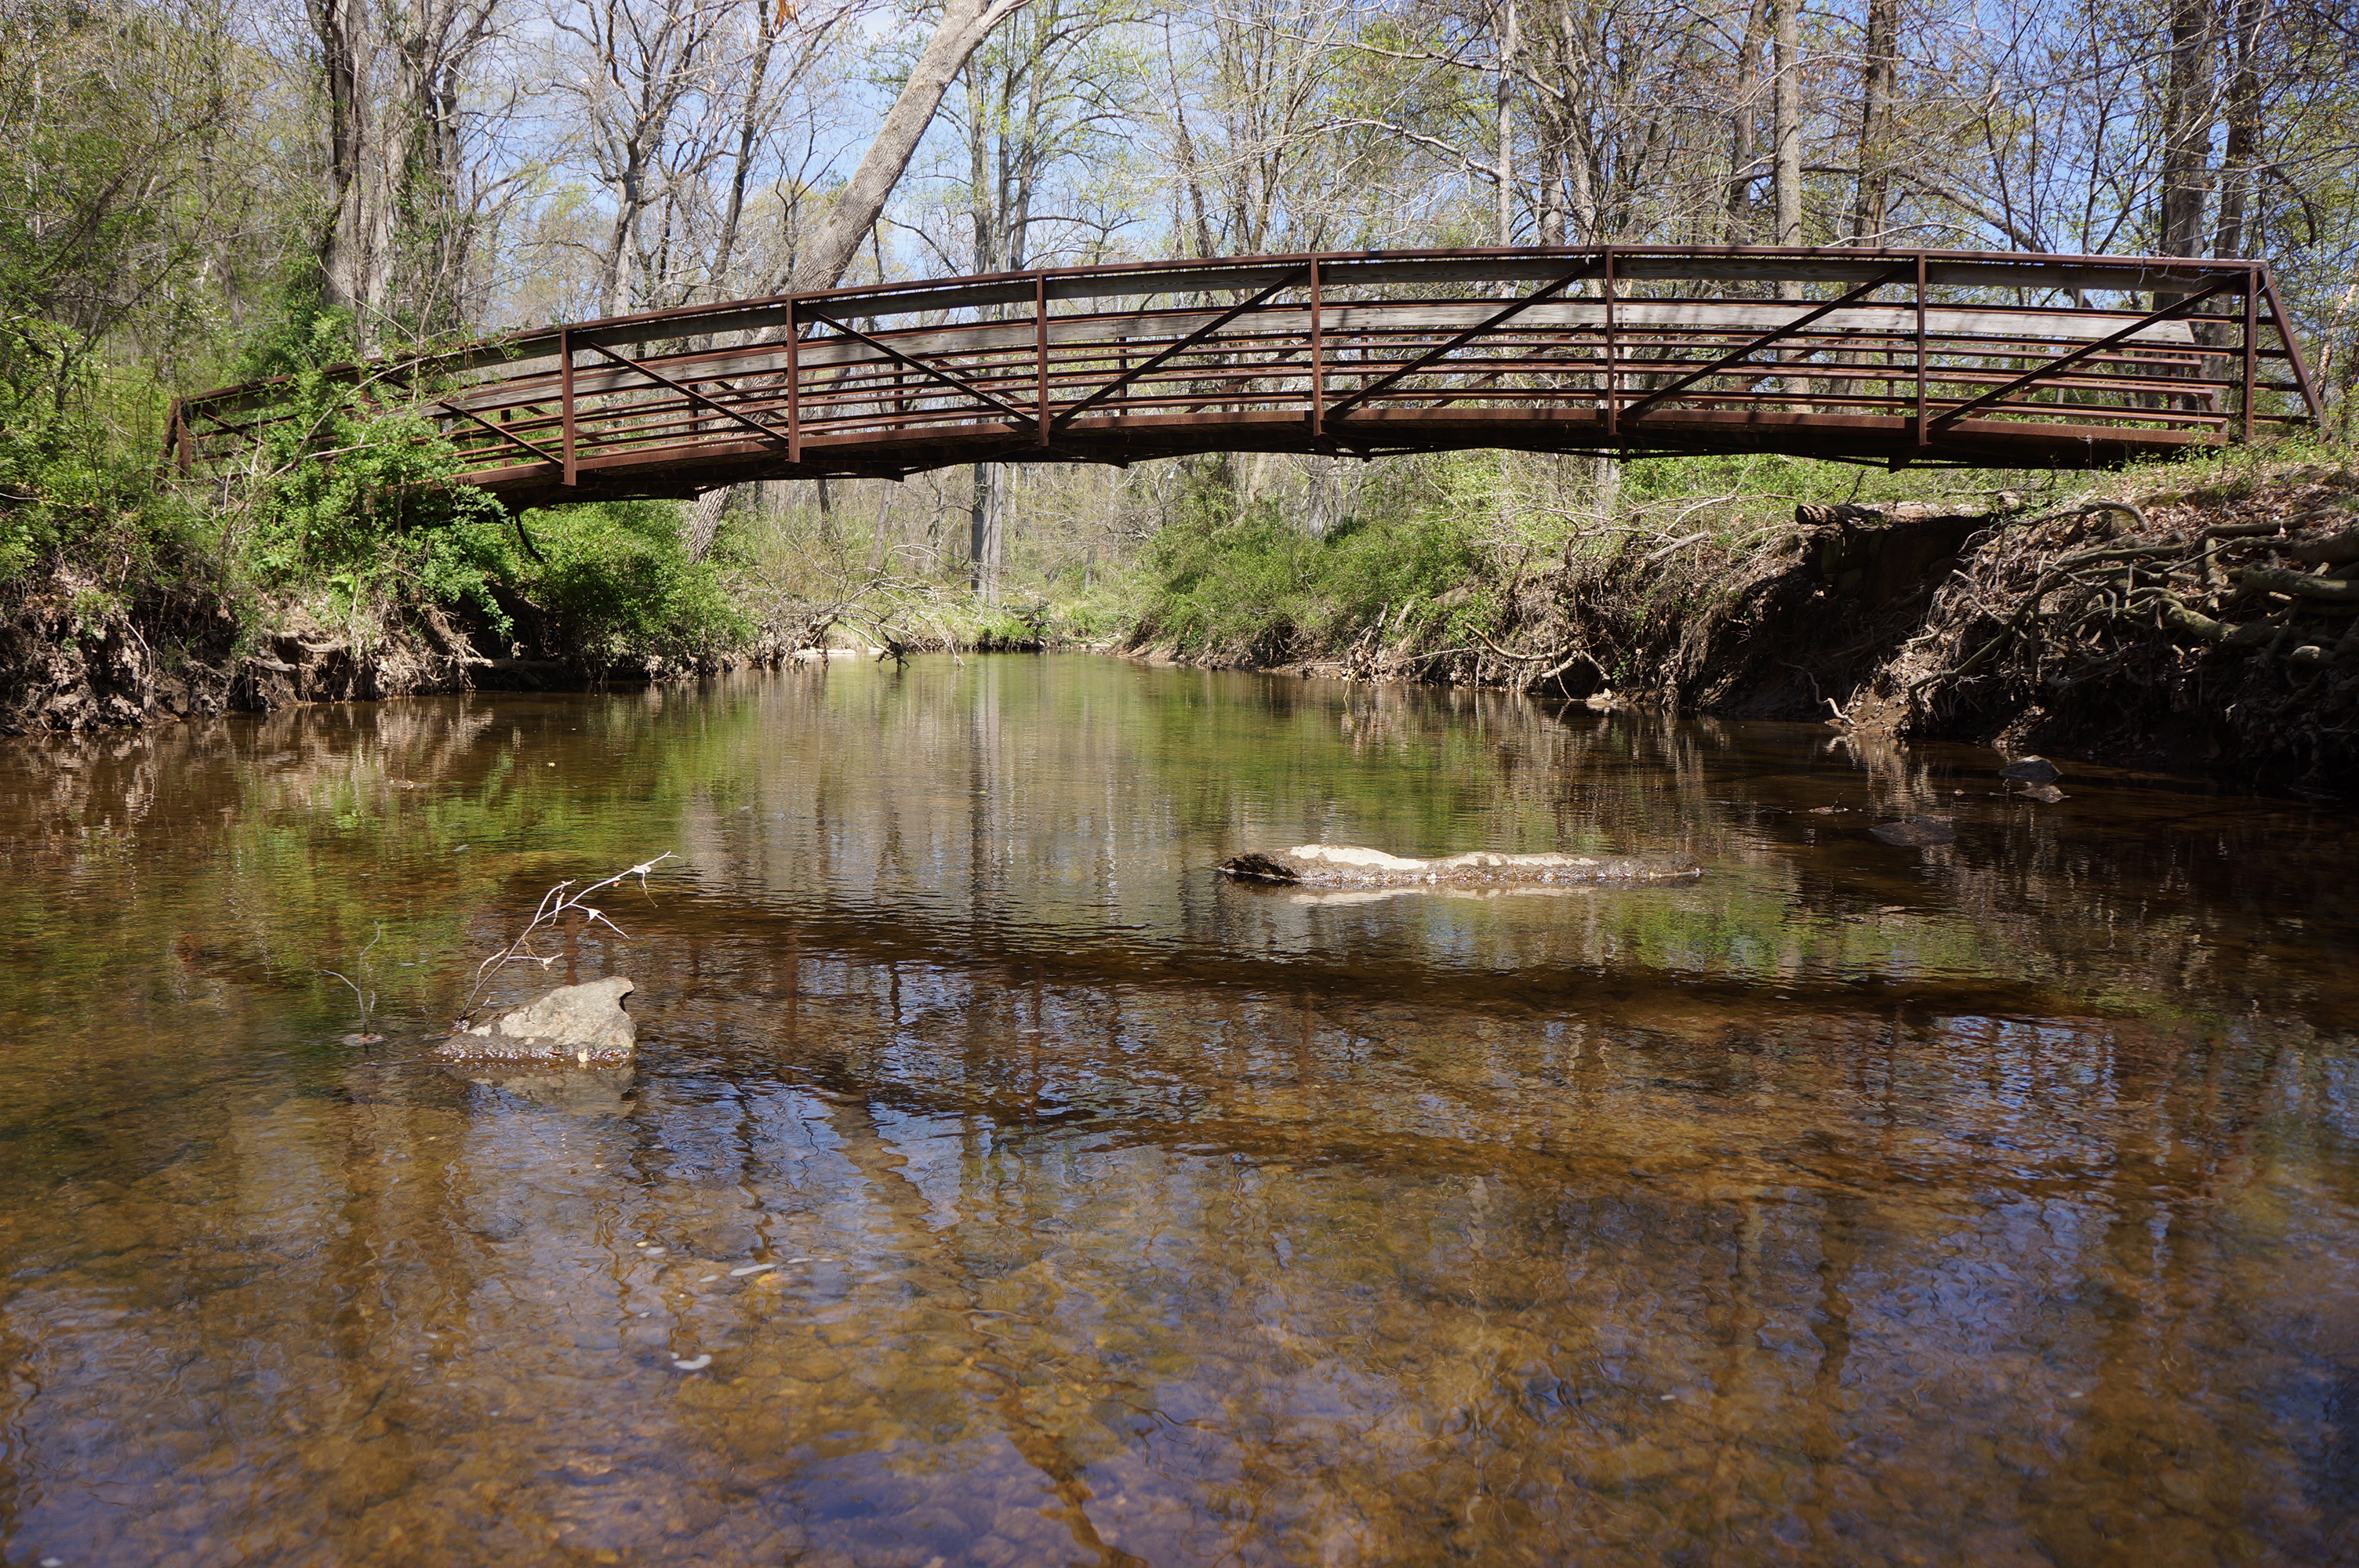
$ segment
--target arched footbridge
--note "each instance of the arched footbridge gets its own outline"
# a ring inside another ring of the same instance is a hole
[[[2321,411],[2300,351],[2262,262],[1953,252],[1614,246],[1307,254],[1045,269],[701,305],[516,333],[418,360],[349,369],[384,393],[414,398],[463,453],[466,480],[517,506],[610,496],[679,496],[752,479],[906,475],[974,460],[1128,462],[1242,449],[1360,456],[1488,448],[1557,453],[1781,453],[1887,464],[2101,467],[2309,426]],[[253,384],[185,398],[172,411],[171,453],[188,471],[238,459],[281,410],[278,384]]]

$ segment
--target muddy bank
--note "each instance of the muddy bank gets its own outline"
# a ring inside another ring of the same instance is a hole
[[[183,582],[122,594],[63,564],[12,586],[0,611],[0,734],[117,729],[238,712],[266,712],[299,704],[375,700],[391,697],[480,691],[579,690],[594,685],[698,676],[751,664],[775,665],[788,652],[775,636],[734,657],[689,660],[635,658],[601,665],[553,652],[503,648],[488,631],[435,606],[414,607],[364,638],[328,625],[298,602],[266,606],[268,624],[251,626],[223,594]]]
[[[1503,581],[1473,582],[1448,598],[1495,602],[1494,632],[1438,648],[1430,633],[1362,627],[1329,648],[1297,649],[1285,660],[1206,660],[1354,678],[1400,678],[1515,688],[1611,707],[1714,717],[1804,720],[2213,778],[2236,787],[2340,801],[2359,795],[2359,470],[2315,463],[2179,484],[2121,479],[2097,492],[2035,508],[2004,497],[2002,512],[1973,513],[1928,506],[1801,508],[1791,525],[1733,540],[1697,536]]]

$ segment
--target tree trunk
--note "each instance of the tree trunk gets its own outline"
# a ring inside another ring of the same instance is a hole
[[[1763,27],[1767,0],[1751,0],[1740,40],[1734,94],[1727,194],[1726,241],[1733,245],[1750,243],[1752,195],[1759,153],[1758,99],[1761,86],[1760,56],[1764,41]]]
[[[835,287],[846,271],[910,159],[949,86],[994,27],[1027,0],[948,0],[938,26],[853,174],[830,207],[789,281],[790,292],[813,292]]]
[[[2208,81],[2206,44],[2212,14],[2208,0],[2176,0],[2171,12],[2170,40],[2159,126],[2162,159],[2158,223],[2160,254],[2185,256],[2201,254],[2211,135],[2216,110]]]
[[[1496,93],[1497,135],[1497,244],[1504,247],[1513,245],[1514,170],[1514,73],[1519,43],[1516,0],[1502,0]]]
[[[1898,0],[1869,0],[1862,61],[1862,113],[1857,154],[1857,181],[1851,226],[1854,245],[1886,244],[1890,178],[1887,145],[1891,103],[1896,84]]]
[[[318,250],[323,304],[353,312],[356,320],[367,288],[366,255],[362,237],[360,176],[364,158],[366,65],[372,51],[364,25],[365,8],[356,0],[312,0],[310,16],[321,51],[321,66],[329,109],[327,159],[332,200],[329,222],[321,235]]]
[[[409,161],[413,105],[387,88],[388,56],[397,54],[374,26],[371,9],[361,0],[314,0],[310,14],[320,40],[331,108],[330,175],[334,203],[319,251],[324,304],[352,313],[356,347],[364,352],[375,350],[388,315],[396,210]]]
[[[728,282],[744,213],[747,185],[764,104],[764,92],[777,36],[776,17],[784,13],[765,7],[761,13],[759,38],[743,103],[730,187],[721,234],[716,245],[710,286],[714,298],[726,298],[738,291]]]
[[[973,494],[970,523],[970,588],[986,603],[997,601],[1002,550],[1002,522],[1004,512],[1004,479],[998,463],[973,464]]]
[[[1774,171],[1777,244],[1790,246],[1803,243],[1799,20],[1800,0],[1772,0],[1774,58],[1773,113]],[[1778,298],[1799,298],[1799,284],[1782,280],[1777,287]]]
[[[702,492],[687,508],[684,519],[683,544],[688,558],[693,562],[701,562],[708,557],[715,541],[734,487],[725,486]]]
[[[2234,258],[2259,253],[2263,247],[2248,227],[2261,152],[2262,121],[2261,89],[2256,61],[2260,31],[2267,22],[2268,0],[2237,0],[2233,12],[2234,37],[2230,44],[2231,76],[2226,106],[2227,133],[2222,168],[2219,210],[2213,250],[2216,256]]]

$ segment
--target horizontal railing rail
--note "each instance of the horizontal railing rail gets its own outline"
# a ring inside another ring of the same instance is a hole
[[[1223,449],[1365,455],[1486,447],[1610,454],[1774,451],[1876,463],[2098,467],[2315,424],[2317,392],[2265,264],[2243,260],[2027,255],[1963,252],[1612,247],[1311,254],[1048,269],[695,306],[516,333],[413,359],[341,367],[330,374],[421,409],[461,452],[464,479],[521,506],[590,496],[680,495],[748,479],[907,474],[974,460],[1129,462]],[[223,387],[174,406],[169,450],[183,472],[237,463],[293,411],[288,381]]]

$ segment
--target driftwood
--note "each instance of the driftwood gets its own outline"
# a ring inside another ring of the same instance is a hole
[[[1701,866],[1690,858],[1678,855],[1592,856],[1560,853],[1515,855],[1477,851],[1428,860],[1408,859],[1359,847],[1310,844],[1281,851],[1255,851],[1237,856],[1217,867],[1221,873],[1242,880],[1292,885],[1368,888],[1434,886],[1438,887],[1646,882],[1690,880],[1701,876]]]

